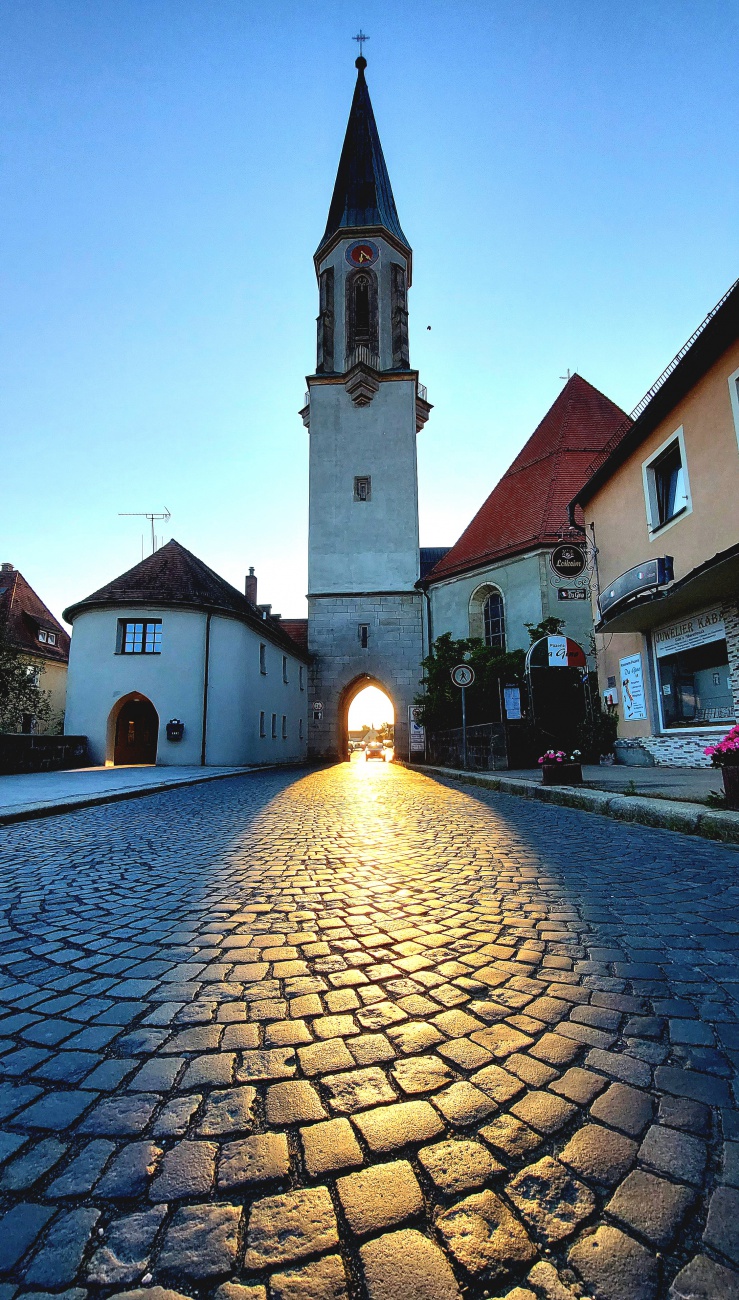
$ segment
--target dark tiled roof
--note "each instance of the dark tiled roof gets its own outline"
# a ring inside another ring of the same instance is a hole
[[[281,618],[280,622],[280,626],[295,643],[300,646],[302,650],[307,651],[308,643],[308,618],[292,619]]]
[[[259,624],[261,631],[286,648],[295,648],[280,622],[262,614],[246,597],[192,553],[173,539],[134,567],[87,597],[69,607],[64,613],[65,620],[71,621],[84,609],[97,607],[149,605],[197,608],[232,614],[253,625]]]
[[[520,553],[544,544],[556,544],[562,528],[568,525],[567,505],[585,481],[594,457],[628,418],[623,411],[579,375],[575,374],[569,380],[545,417],[456,543],[434,568],[429,576],[432,581],[472,569],[493,560]]]
[[[0,621],[7,624],[10,641],[24,651],[46,660],[63,664],[68,663],[70,640],[69,636],[27,582],[18,570],[0,570]],[[38,629],[55,632],[57,637],[56,645],[52,646],[38,641]]]
[[[450,547],[421,547],[419,552],[420,560],[420,579],[424,579],[449,551]]]
[[[410,251],[410,246],[401,228],[364,74],[365,59],[357,60],[358,75],[325,231],[319,247],[318,253],[340,229],[383,227]]]

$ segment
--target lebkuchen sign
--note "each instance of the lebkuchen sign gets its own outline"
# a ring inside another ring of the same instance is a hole
[[[586,567],[586,558],[582,547],[574,544],[567,543],[559,545],[552,550],[549,557],[550,566],[559,578],[577,578],[583,573]]]

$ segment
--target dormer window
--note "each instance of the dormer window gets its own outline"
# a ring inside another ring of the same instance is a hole
[[[57,642],[57,634],[54,632],[40,627],[37,633],[37,638],[40,643],[55,646]]]

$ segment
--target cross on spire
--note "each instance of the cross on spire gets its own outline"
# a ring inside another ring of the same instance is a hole
[[[360,26],[360,31],[358,35],[357,35],[352,38],[359,43],[360,51],[360,57],[363,57],[363,43],[371,37],[365,35]]]

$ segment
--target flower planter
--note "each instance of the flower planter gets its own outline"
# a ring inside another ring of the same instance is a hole
[[[739,765],[735,764],[721,766],[727,807],[730,809],[739,810]]]
[[[543,763],[542,768],[542,784],[551,786],[558,785],[581,785],[583,782],[582,767],[581,763],[569,762],[556,762],[554,763]]]

